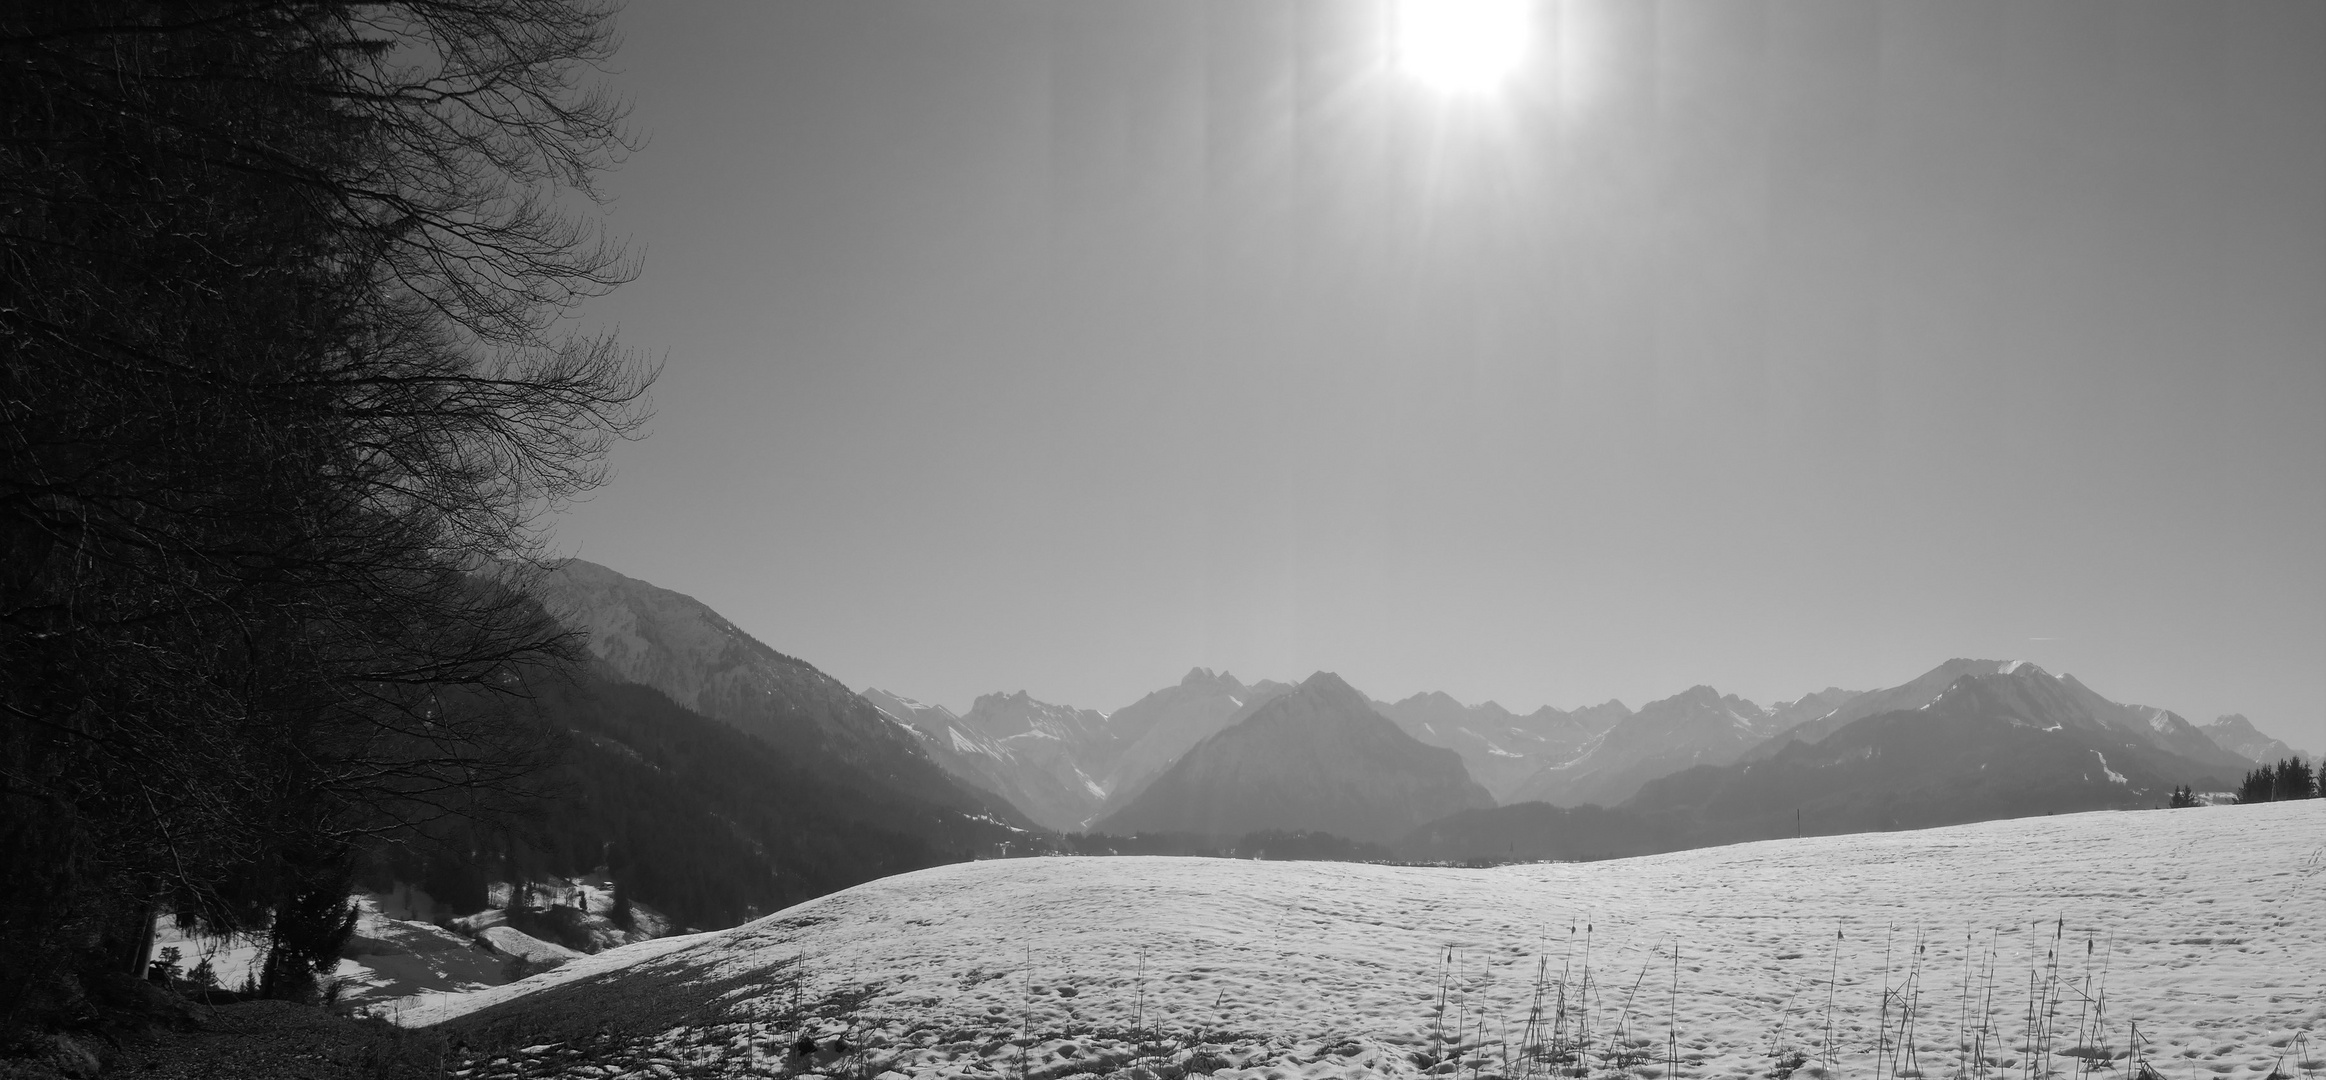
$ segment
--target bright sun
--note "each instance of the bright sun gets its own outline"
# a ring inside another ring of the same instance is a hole
[[[1483,92],[1499,86],[1516,68],[1526,47],[1528,0],[1396,0],[1395,25],[1398,66],[1408,75],[1443,92]]]

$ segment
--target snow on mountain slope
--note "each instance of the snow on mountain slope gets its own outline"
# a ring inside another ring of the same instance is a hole
[[[867,688],[859,695],[920,735],[927,755],[952,777],[1002,797],[1035,823],[1054,830],[1071,831],[1081,827],[1103,799],[1103,790],[1076,761],[1104,741],[1103,715],[1033,700],[1022,691],[1013,695],[991,694],[979,698],[968,715],[957,715],[941,705],[926,704],[879,688]]]
[[[1099,778],[1119,747],[1103,713],[1040,701],[1021,690],[1010,694],[993,693],[980,696],[962,718],[963,725],[994,741],[1010,755],[1021,787],[1033,793],[1034,804],[1026,808],[1040,822],[1063,831],[1081,828],[1098,810],[1107,790]]]
[[[2258,763],[2273,764],[2284,758],[2298,756],[2308,760],[2315,760],[2315,755],[2310,755],[2260,731],[2243,714],[2226,714],[2197,729],[2222,749]]]
[[[1645,782],[1697,765],[1725,765],[1775,732],[1770,712],[1750,701],[1700,685],[1671,697],[1648,703],[1584,745],[1575,757],[1541,768],[1514,789],[1505,802],[1542,801],[1565,807],[1591,803],[1614,805],[1634,795]]]
[[[1442,692],[1415,694],[1396,703],[1374,701],[1374,708],[1420,742],[1457,751],[1472,777],[1499,800],[1505,800],[1543,768],[1574,759],[1595,738],[1632,713],[1617,700],[1568,712],[1547,705],[1521,717],[1492,702],[1469,706]]]
[[[1861,693],[1812,718],[1803,719],[1780,731],[1777,736],[1743,755],[1743,760],[1760,760],[1774,755],[1786,741],[1815,742],[1855,721],[1881,713],[1918,708],[1928,703],[1964,675],[2000,674],[2021,667],[2023,662],[1962,658],[1951,659],[1902,685]]]
[[[1780,730],[1776,736],[1741,755],[1740,760],[1755,761],[1771,759],[1791,742],[1815,743],[1857,720],[1892,711],[1921,708],[1964,676],[2020,676],[2027,686],[2041,685],[2041,702],[2030,706],[2065,725],[2094,730],[2112,730],[2135,736],[2153,747],[2219,770],[2234,770],[2244,761],[2181,717],[2166,710],[2117,703],[2098,694],[2069,674],[2053,675],[2031,662],[1956,658],[1903,685],[1857,695],[1828,712]]]
[[[1872,1075],[1878,1044],[1895,1049],[1901,991],[1910,985],[1920,1070],[1955,1074],[1963,1030],[1986,1024],[1997,1072],[2022,1071],[2030,984],[2064,988],[2051,1067],[2070,1068],[2082,991],[2105,994],[2104,1024],[2081,1039],[2115,1059],[2110,1076],[2130,1076],[2129,1023],[2161,1076],[2254,1080],[2326,1067],[2326,801],[2166,811],[2091,813],[1927,830],[1771,841],[1610,862],[1468,869],[1162,858],[1052,858],[955,864],[869,883],[728,931],[581,958],[550,975],[411,1008],[399,1019],[517,1048],[552,1031],[598,1032],[600,1066],[634,1070],[662,1060],[703,1075],[741,1075],[777,1060],[799,1036],[848,1039],[863,1074],[1054,1077],[1135,1065],[1134,1026],[1147,1028],[1146,1060],[1248,1078],[1420,1074],[1448,1056],[1495,1071],[1519,1048],[1540,970],[1582,1004],[1605,1041],[1619,1020],[1635,1036],[1639,1077],[1661,1076],[1668,1050],[1686,1077],[1766,1075],[1793,1051],[1818,1060],[1830,1025],[1839,1075]]]

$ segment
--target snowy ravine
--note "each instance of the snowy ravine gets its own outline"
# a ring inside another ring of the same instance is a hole
[[[1276,1077],[1529,1071],[1523,1047],[1587,1033],[1592,1075],[1680,1076],[1951,1076],[1964,1070],[1965,1046],[1985,1046],[1988,1076],[2136,1077],[2132,1023],[2142,1058],[2163,1080],[2315,1074],[2326,1058],[2326,800],[2259,806],[2081,814],[1909,832],[1765,842],[1609,862],[1470,869],[1156,858],[1046,858],[958,864],[865,884],[732,930],[611,951],[538,978],[410,1008],[399,1020],[562,1045],[532,1049],[558,1075],[769,1075],[800,1073],[1041,1077],[1138,1069]],[[845,1054],[789,1055],[801,1032],[847,1040]],[[522,1050],[474,1060],[479,1078],[526,1063]],[[2050,1034],[2030,1040],[2031,997],[2054,1003],[2035,1012]],[[1528,1027],[1545,969],[1543,1026]],[[1571,1014],[1550,1031],[1563,980]]]

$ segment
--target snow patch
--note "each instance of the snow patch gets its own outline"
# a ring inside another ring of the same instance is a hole
[[[2128,785],[2128,778],[2110,768],[2104,756],[2097,750],[2093,751],[2110,783],[2122,785]]]
[[[535,964],[564,963],[584,954],[557,944],[540,940],[507,925],[495,925],[479,931],[475,938],[498,954],[514,957]]]
[[[982,745],[965,735],[959,729],[948,726],[947,730],[954,750],[962,754],[979,754],[991,757],[1000,757],[990,748]]]

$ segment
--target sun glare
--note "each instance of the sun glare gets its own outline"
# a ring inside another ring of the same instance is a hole
[[[1405,74],[1439,91],[1472,93],[1491,90],[1506,80],[1516,68],[1527,46],[1527,0],[1398,0],[1394,11],[1398,66]]]

